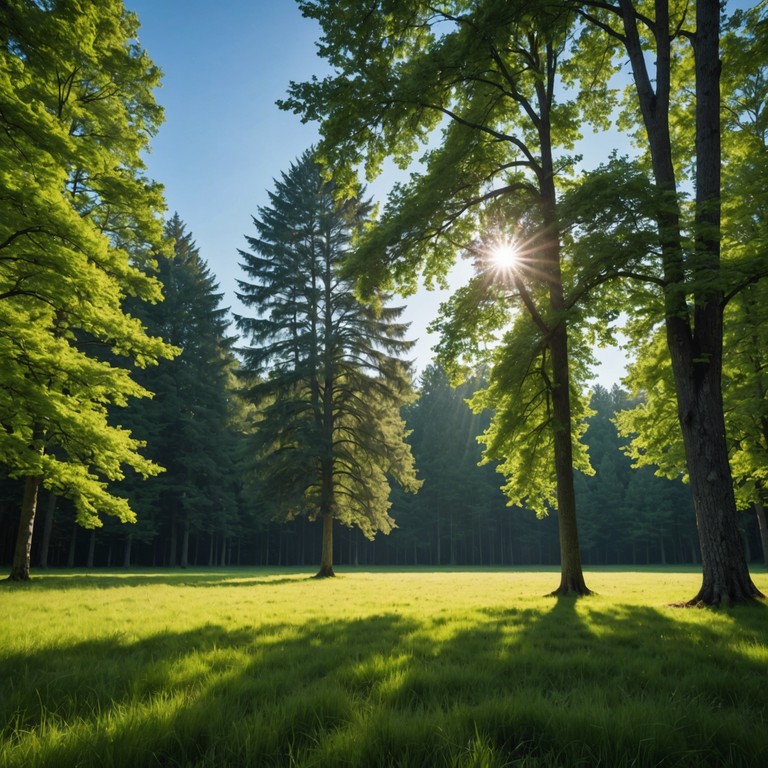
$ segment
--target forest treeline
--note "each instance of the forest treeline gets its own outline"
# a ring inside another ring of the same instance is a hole
[[[219,397],[211,399],[211,359],[193,357],[189,362],[167,361],[146,384],[158,394],[146,405],[155,412],[148,415],[135,406],[129,423],[150,425],[156,458],[174,457],[165,476],[136,484],[137,524],[106,521],[102,528],[86,530],[77,524],[71,501],[44,495],[37,521],[32,553],[33,565],[45,567],[312,566],[319,562],[322,539],[321,524],[301,517],[289,522],[272,522],[270,511],[259,505],[247,483],[248,437],[231,424],[222,430],[221,399],[231,378],[219,380]],[[498,566],[557,565],[559,558],[556,511],[540,520],[531,510],[508,507],[500,489],[503,479],[492,465],[478,466],[483,448],[477,439],[488,426],[489,414],[473,414],[466,401],[483,382],[479,376],[454,389],[442,368],[431,364],[419,378],[418,400],[404,409],[410,442],[423,486],[415,496],[396,491],[390,513],[398,526],[388,535],[369,541],[355,527],[345,527],[336,536],[334,562],[344,565]],[[585,436],[596,471],[594,476],[576,475],[584,562],[590,565],[693,564],[701,562],[690,488],[681,481],[657,477],[650,468],[633,469],[614,424],[615,414],[630,404],[626,391],[617,386],[609,391],[597,384],[592,390],[592,416]],[[214,282],[197,282],[195,276],[209,275],[199,260],[180,260],[175,284],[193,288],[185,306],[213,308],[219,295]],[[3,563],[11,560],[21,484],[5,478],[0,489],[0,540]],[[752,508],[741,512],[740,528],[748,558],[753,563],[764,562],[757,518]],[[178,309],[185,302],[170,292],[156,314],[176,318],[178,334],[186,334]],[[172,219],[181,234],[182,254],[192,241],[177,218]],[[198,403],[189,386],[208,388]]]
[[[139,20],[117,0],[8,0],[0,14],[0,166],[5,190],[0,198],[0,554],[15,582],[29,579],[31,565],[181,566],[321,563],[317,576],[334,576],[333,564],[561,564],[557,594],[589,595],[581,564],[701,562],[703,582],[691,605],[749,601],[763,597],[750,578],[748,563],[767,556],[768,461],[767,112],[766,3],[724,14],[717,0],[644,4],[564,1],[548,7],[512,2],[373,4],[363,16],[356,0],[306,0],[301,10],[320,25],[330,75],[289,86],[281,107],[319,124],[319,140],[274,181],[266,204],[254,211],[235,292],[243,307],[231,322],[220,287],[179,214],[166,218],[161,186],[147,178],[143,156],[163,119],[153,94],[161,75],[139,43]],[[457,257],[471,260],[475,274],[439,310],[435,361],[416,379],[408,359],[412,344],[395,295],[412,292],[420,281],[444,282]],[[613,341],[619,328],[631,353],[626,390],[590,387],[594,345]],[[584,171],[574,148],[586,129],[601,135],[614,121],[635,140],[635,156],[607,153],[602,166]],[[376,177],[387,158],[413,170],[377,213],[359,176]]]

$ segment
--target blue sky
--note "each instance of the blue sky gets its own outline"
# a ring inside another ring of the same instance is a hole
[[[238,308],[233,292],[240,273],[237,249],[245,247],[244,234],[254,234],[250,216],[267,201],[266,193],[275,178],[318,137],[315,126],[303,125],[295,115],[280,111],[274,102],[285,95],[289,81],[309,79],[313,74],[322,75],[326,66],[315,54],[319,30],[313,21],[302,17],[294,0],[229,0],[217,3],[206,0],[125,0],[126,8],[137,13],[141,23],[140,42],[165,75],[156,99],[165,108],[165,122],[154,140],[147,161],[149,175],[164,185],[169,212],[178,212],[194,236],[203,257],[217,277],[227,305]],[[411,336],[420,338],[414,352],[420,370],[430,361],[430,349],[438,339],[425,333],[427,324],[432,320],[445,293],[421,291],[408,299],[407,320],[411,321]],[[598,381],[609,387],[621,374],[623,355],[608,350]],[[459,273],[468,274],[468,267],[462,264]]]

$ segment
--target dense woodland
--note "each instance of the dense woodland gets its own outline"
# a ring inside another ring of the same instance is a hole
[[[454,389],[442,369],[431,365],[420,378],[418,400],[406,409],[409,438],[423,486],[415,496],[396,492],[390,513],[398,525],[390,534],[368,541],[356,528],[346,527],[336,534],[334,561],[341,565],[411,565],[432,566],[551,565],[559,563],[556,512],[539,520],[532,511],[508,507],[500,488],[502,478],[491,465],[478,466],[482,448],[477,439],[488,424],[488,414],[473,415],[465,401],[480,382],[476,379]],[[178,514],[182,493],[192,494],[188,481],[194,467],[210,463],[211,449],[202,438],[193,443],[201,450],[191,451],[184,426],[167,429],[165,447],[169,454],[185,456],[186,467],[179,461],[155,491],[147,488],[136,508],[141,524],[105,523],[105,527],[88,531],[77,525],[71,503],[64,498],[43,497],[33,547],[33,564],[39,567],[142,567],[252,565],[314,566],[320,561],[321,523],[302,518],[276,524],[261,512],[236,479],[245,466],[245,436],[233,429],[227,437],[234,460],[221,464],[205,482],[231,491],[225,505],[212,503],[189,519]],[[592,392],[593,414],[586,437],[597,471],[594,476],[576,476],[584,563],[592,565],[641,564],[694,564],[701,562],[690,489],[680,481],[657,477],[650,468],[632,469],[613,422],[616,411],[627,405],[627,393],[617,386],[611,392],[597,385]],[[2,561],[10,563],[20,484],[5,480],[2,486]],[[740,527],[750,562],[764,563],[757,518],[752,508],[741,512]],[[183,490],[167,492],[167,507],[154,496],[175,485]]]
[[[768,457],[767,125],[768,63],[765,3],[721,17],[719,2],[638,4],[562,3],[547,8],[512,2],[375,4],[362,18],[356,1],[299,3],[320,26],[331,76],[289,86],[283,107],[319,124],[320,140],[277,179],[244,235],[238,296],[246,308],[234,320],[181,212],[168,217],[158,184],[146,178],[142,156],[163,118],[153,93],[160,75],[138,41],[138,19],[118,1],[10,0],[0,14],[0,163],[6,192],[0,199],[0,557],[16,580],[28,580],[31,567],[320,565],[319,576],[333,576],[333,565],[561,565],[560,593],[588,594],[581,565],[701,563],[704,582],[694,604],[759,598],[747,565],[766,562]],[[438,318],[436,360],[417,375],[407,360],[411,344],[394,295],[445,277],[457,257],[472,260],[476,275],[444,304]],[[636,157],[611,156],[594,171],[582,172],[573,149],[583,130],[605,130],[612,118],[636,139]],[[612,341],[618,327],[626,334],[630,363],[626,390],[591,385],[592,348]],[[358,171],[373,179],[386,158],[420,166],[375,215]],[[613,87],[622,70],[626,88]]]

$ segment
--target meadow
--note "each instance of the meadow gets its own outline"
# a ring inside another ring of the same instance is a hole
[[[334,579],[315,581],[305,571],[244,570],[48,573],[24,585],[0,584],[0,767],[87,766],[487,766],[768,766],[768,606],[708,610],[675,608],[669,604],[695,594],[701,577],[692,570],[588,570],[587,581],[598,594],[577,600],[542,596],[557,585],[558,575],[552,570],[347,570]],[[752,578],[768,594],[768,575],[762,570]]]

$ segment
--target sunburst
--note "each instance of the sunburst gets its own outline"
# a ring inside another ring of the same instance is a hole
[[[519,249],[516,243],[510,240],[505,240],[497,243],[491,248],[490,253],[491,261],[496,268],[502,271],[511,271],[518,265],[519,257]]]

